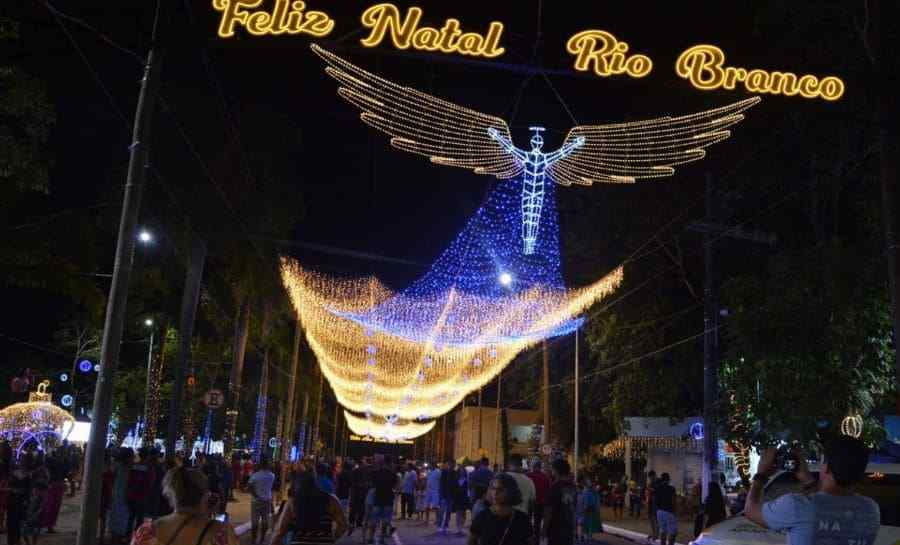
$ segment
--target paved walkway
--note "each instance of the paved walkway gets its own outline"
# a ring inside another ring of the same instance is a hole
[[[433,523],[427,525],[421,521],[396,521],[397,531],[388,545],[466,545],[468,524],[462,536],[456,536],[452,530],[449,536],[437,533]],[[626,545],[635,541],[643,541],[649,531],[649,523],[645,512],[640,520],[627,517],[620,520],[613,520],[612,511],[604,507],[603,518],[607,533],[595,535],[595,544]],[[40,545],[74,545],[80,518],[80,493],[73,498],[64,497],[56,534],[43,534],[40,539]],[[242,544],[249,545],[250,495],[239,491],[236,497],[238,501],[228,503],[227,511],[231,522],[241,536]],[[692,523],[686,520],[680,520],[678,543],[689,543]],[[355,545],[363,543],[362,531],[356,530],[353,535],[344,537],[337,542],[341,545]]]

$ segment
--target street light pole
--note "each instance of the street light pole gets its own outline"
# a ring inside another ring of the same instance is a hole
[[[96,542],[102,484],[101,475],[104,469],[104,459],[112,403],[113,383],[118,365],[134,252],[136,229],[146,171],[149,165],[149,150],[152,118],[160,76],[162,55],[156,49],[157,30],[162,4],[161,0],[157,5],[151,40],[153,46],[147,55],[135,117],[130,155],[117,241],[112,282],[109,295],[101,348],[101,367],[95,389],[91,429],[85,459],[84,486],[85,490],[81,503],[81,517],[75,545],[92,545]]]

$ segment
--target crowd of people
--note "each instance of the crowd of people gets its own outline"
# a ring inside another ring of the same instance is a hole
[[[282,469],[263,459],[254,464],[247,455],[235,454],[228,464],[222,456],[197,454],[190,459],[164,458],[154,449],[110,449],[103,477],[100,543],[104,542],[108,531],[112,545],[237,545],[237,538],[226,514],[227,503],[239,489],[251,496],[251,536],[253,545],[323,545],[359,531],[363,542],[383,544],[395,531],[396,519],[435,527],[435,535],[467,536],[467,545],[562,544],[589,542],[603,530],[601,506],[608,504],[615,513],[621,495],[628,494],[630,515],[639,517],[643,505],[652,527],[647,542],[673,545],[678,534],[677,494],[667,473],[648,472],[642,484],[629,482],[602,488],[583,475],[576,484],[566,460],[556,459],[546,467],[534,459],[527,471],[520,456],[513,454],[505,468],[493,467],[484,458],[474,467],[460,467],[452,460],[434,466],[418,461],[397,461],[382,455],[326,462],[307,458],[284,468],[287,486],[281,487]],[[821,532],[846,534],[870,544],[879,528],[878,504],[852,492],[851,486],[864,476],[868,451],[860,441],[845,437],[825,447],[824,462],[818,478],[809,472],[801,455],[797,459],[796,477],[811,487],[807,494],[789,494],[766,504],[762,499],[762,485],[775,471],[774,453],[765,453],[743,507],[744,516],[762,526],[788,532],[792,544],[814,543]],[[36,545],[42,532],[54,532],[67,482],[73,495],[81,472],[81,452],[67,444],[49,453],[28,450],[15,457],[9,444],[0,443],[0,505],[10,545]],[[699,528],[711,526],[727,518],[727,510],[720,486],[710,486]],[[827,517],[853,511],[855,520],[848,534],[840,525],[826,525]]]
[[[539,462],[532,464],[530,473],[524,470],[522,457],[513,455],[507,468],[491,468],[488,459],[482,459],[474,469],[459,466],[452,460],[435,466],[415,461],[397,462],[386,456],[376,454],[356,461],[347,459],[338,466],[304,461],[292,469],[291,501],[287,501],[274,531],[272,543],[281,545],[286,537],[293,545],[331,543],[345,533],[363,532],[363,543],[384,543],[395,531],[394,520],[412,520],[424,525],[434,525],[437,535],[468,535],[469,545],[504,545],[536,543],[539,536],[546,537],[548,545],[571,545],[574,539],[576,516],[582,516],[578,486],[572,481],[569,465],[565,460],[557,460],[545,471]],[[297,514],[312,507],[315,511],[300,521]],[[323,538],[324,529],[333,524],[336,530]],[[599,503],[594,503],[598,515],[587,521],[599,520]],[[466,531],[469,515],[472,522]]]
[[[55,533],[63,498],[67,490],[70,495],[74,495],[81,482],[80,478],[83,458],[81,450],[66,443],[48,453],[31,448],[15,454],[9,442],[3,441],[0,445],[0,525],[6,524],[2,529],[6,532],[9,545],[20,545],[23,541],[27,545],[36,545],[42,533]]]

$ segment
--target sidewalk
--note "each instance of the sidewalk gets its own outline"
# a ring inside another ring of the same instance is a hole
[[[607,532],[612,533],[633,541],[645,541],[651,530],[650,523],[646,510],[642,511],[640,518],[633,518],[628,515],[626,510],[624,518],[614,520],[612,508],[602,507],[602,519],[604,528]],[[692,518],[679,517],[678,524],[678,532],[676,539],[676,544],[688,544],[692,539],[694,522]]]

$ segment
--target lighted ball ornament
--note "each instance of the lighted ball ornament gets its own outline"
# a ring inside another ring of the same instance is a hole
[[[0,436],[9,440],[18,457],[23,448],[31,444],[40,450],[44,450],[59,443],[62,438],[61,432],[67,422],[70,426],[74,421],[73,417],[66,411],[52,404],[51,394],[47,392],[49,381],[44,381],[38,385],[37,390],[29,394],[29,401],[25,403],[17,403],[0,410]]]
[[[81,360],[78,365],[79,370],[83,373],[87,373],[91,372],[94,366],[92,362],[88,360]]]

